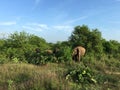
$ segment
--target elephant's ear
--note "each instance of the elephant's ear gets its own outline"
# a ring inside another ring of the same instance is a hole
[[[78,54],[77,53],[77,49],[76,49],[73,51],[74,55]]]

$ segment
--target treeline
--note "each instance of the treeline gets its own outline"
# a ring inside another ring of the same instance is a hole
[[[104,56],[108,57],[109,58],[114,58],[119,59],[120,57],[120,44],[118,41],[112,40],[108,41],[103,38],[102,37],[101,32],[97,29],[91,29],[87,26],[85,25],[81,25],[83,26],[76,26],[73,31],[71,35],[68,39],[68,41],[59,42],[55,43],[50,43],[46,42],[46,40],[42,38],[32,34],[29,34],[23,31],[24,32],[14,32],[14,33],[9,35],[8,38],[4,39],[5,38],[0,39],[0,63],[14,62],[18,63],[19,62],[23,62],[35,64],[44,64],[48,62],[58,62],[56,63],[63,62],[68,62],[72,60],[71,56],[72,50],[75,47],[79,45],[80,45],[86,48],[87,52],[86,53],[86,57],[93,57],[99,59],[100,59]],[[45,51],[48,50],[52,50],[53,53],[49,53]]]

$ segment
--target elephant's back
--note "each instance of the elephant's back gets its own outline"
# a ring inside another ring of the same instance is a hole
[[[49,50],[45,50],[45,53],[49,54],[53,54],[53,51],[48,49]]]
[[[86,50],[85,48],[81,46],[77,46],[76,49],[79,49],[81,53],[82,56],[85,54]]]

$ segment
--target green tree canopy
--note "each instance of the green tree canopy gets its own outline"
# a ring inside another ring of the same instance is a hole
[[[83,25],[81,26],[76,26],[74,29],[74,30],[69,38],[69,41],[73,47],[80,45],[86,48],[88,52],[92,52],[90,51],[101,53],[103,49],[101,39],[102,41],[101,32],[97,29],[90,30],[88,27],[89,26]]]

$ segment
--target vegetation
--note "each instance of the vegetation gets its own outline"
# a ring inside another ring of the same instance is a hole
[[[120,55],[120,44],[118,41],[112,40],[108,41],[103,38],[102,39],[101,32],[97,29],[89,29],[89,27],[85,25],[81,25],[83,26],[75,26],[74,30],[68,40],[68,41],[59,42],[55,43],[56,44],[46,42],[43,38],[23,32],[16,32],[10,35],[6,38],[1,38],[0,41],[0,90],[54,90],[119,90],[120,88],[120,59],[119,61]],[[74,62],[71,57],[72,49],[79,45],[80,45],[86,48],[86,55],[82,58],[81,62]],[[47,50],[52,51],[50,52],[46,52]]]

